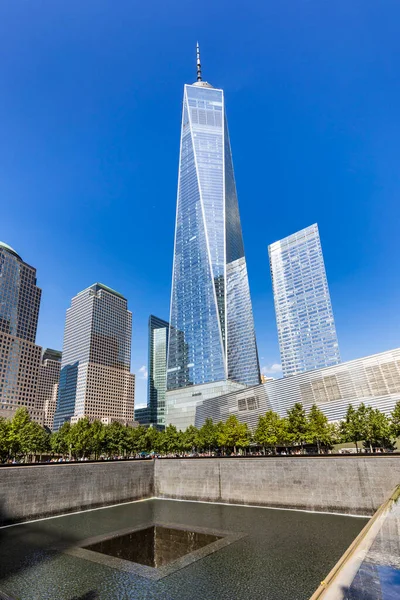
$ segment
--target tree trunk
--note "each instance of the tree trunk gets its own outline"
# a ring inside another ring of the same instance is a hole
[[[317,444],[318,454],[321,454],[321,451],[320,444],[319,440],[317,440]]]
[[[357,441],[353,442],[355,443],[356,448],[356,452],[358,455],[358,445]]]
[[[369,443],[371,455],[373,453],[373,449],[371,441]]]

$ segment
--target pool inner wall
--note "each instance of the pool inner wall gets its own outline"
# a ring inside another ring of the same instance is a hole
[[[299,457],[168,459],[155,460],[65,464],[0,468],[0,525],[7,524],[154,497],[168,499],[204,501],[363,515],[372,515],[400,481],[400,456],[354,456],[329,457]]]

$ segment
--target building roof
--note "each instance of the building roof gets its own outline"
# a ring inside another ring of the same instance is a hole
[[[62,352],[58,350],[47,348],[43,348],[42,351],[42,361],[47,360],[51,360],[59,362],[61,362],[62,356]]]
[[[97,282],[90,286],[90,288],[95,288],[96,290],[100,288],[121,298],[125,300],[127,299],[123,296],[123,295],[109,287],[101,283]]]
[[[6,250],[10,253],[12,254],[22,261],[22,259],[21,257],[12,247],[5,243],[0,241],[0,248],[2,248]]]

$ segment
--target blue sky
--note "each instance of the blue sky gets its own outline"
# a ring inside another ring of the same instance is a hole
[[[132,369],[137,375],[137,405],[146,403],[146,384],[142,367],[147,365],[147,320],[150,313],[168,320],[172,263],[182,86],[195,80],[195,43],[200,41],[204,76],[226,92],[227,110],[261,364],[269,374],[280,363],[268,262],[267,244],[318,221],[342,357],[346,360],[400,346],[399,207],[400,72],[399,3],[395,0],[293,0],[240,2],[221,0],[216,2],[109,0],[13,2],[9,0],[0,4],[0,239],[14,247],[35,268],[43,291],[37,343],[61,349],[65,315],[72,296],[97,280],[125,293],[133,314]]]

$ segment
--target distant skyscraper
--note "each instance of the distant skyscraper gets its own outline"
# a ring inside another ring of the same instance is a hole
[[[184,87],[174,254],[170,322],[167,379],[167,390],[176,390],[189,386],[229,380],[240,384],[254,385],[260,382],[260,376],[252,310],[228,130],[225,111],[224,93],[202,80],[199,53],[198,51],[196,83]]]
[[[37,393],[37,405],[44,413],[44,425],[50,429],[53,429],[54,416],[56,408],[62,355],[61,351],[45,348],[42,352],[42,357],[39,370]]]
[[[12,416],[13,412],[21,406],[26,406],[34,419],[41,423],[43,422],[43,413],[36,404],[37,383],[41,352],[41,348],[35,344],[37,326],[41,294],[41,289],[36,286],[36,270],[26,263],[22,259],[11,247],[0,241],[0,398],[0,416]]]
[[[58,429],[63,423],[70,420],[74,422],[85,416],[91,420],[98,419],[106,423],[114,421],[128,423],[133,421],[134,409],[134,375],[130,373],[132,318],[132,314],[127,308],[127,301],[122,295],[102,284],[96,283],[81,292],[72,299],[71,307],[67,311],[59,388],[56,412],[54,419],[54,429]]]
[[[339,364],[340,357],[336,332],[324,263],[317,223],[268,246],[279,342],[284,377],[294,374]]]
[[[147,407],[135,410],[135,420],[144,425],[154,425],[161,429],[165,428],[165,406],[166,384],[166,371],[169,323],[152,315],[149,317],[148,330],[149,334],[148,375],[148,394]]]
[[[0,331],[31,342],[35,343],[41,295],[41,289],[36,286],[36,269],[25,263],[19,255],[8,245],[0,241],[0,267],[1,271],[0,286]]]

